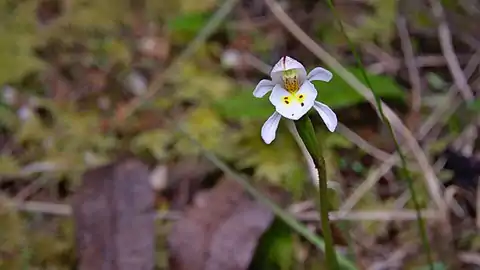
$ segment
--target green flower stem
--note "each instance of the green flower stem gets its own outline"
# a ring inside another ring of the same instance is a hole
[[[387,125],[390,135],[393,138],[396,150],[399,155],[401,162],[401,170],[402,178],[406,180],[408,189],[409,189],[416,213],[416,218],[419,232],[427,257],[427,261],[431,270],[433,270],[434,266],[432,252],[428,239],[424,220],[421,216],[421,207],[415,190],[413,185],[413,181],[410,172],[407,167],[406,159],[399,145],[390,122],[383,112],[382,102],[378,96],[373,92],[373,88],[364,68],[363,63],[353,43],[347,35],[342,22],[336,10],[332,0],[326,0],[335,18],[338,22],[341,31],[345,37],[357,63],[363,77],[367,85],[371,90],[375,100],[381,120]]]
[[[319,176],[319,191],[320,213],[321,224],[325,243],[325,256],[328,269],[333,270],[339,269],[336,253],[334,247],[333,238],[329,222],[329,212],[330,204],[328,200],[328,192],[325,162],[322,154],[321,147],[318,143],[314,129],[310,119],[306,114],[302,118],[295,122],[296,127],[300,136],[305,144],[306,147],[312,157]]]

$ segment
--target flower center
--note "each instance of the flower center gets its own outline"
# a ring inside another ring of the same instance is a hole
[[[300,83],[298,75],[296,70],[294,69],[291,69],[283,71],[282,78],[284,84],[284,88],[289,92],[293,94],[297,92],[300,88]]]

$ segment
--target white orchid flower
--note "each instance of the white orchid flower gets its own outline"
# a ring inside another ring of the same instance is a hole
[[[329,131],[333,132],[337,125],[337,118],[335,113],[326,105],[315,100],[317,96],[317,91],[311,81],[318,80],[328,82],[332,79],[332,73],[327,70],[320,67],[316,67],[307,74],[305,67],[299,62],[291,57],[285,56],[273,67],[270,75],[273,80],[261,80],[255,88],[253,95],[258,98],[265,96],[268,92],[272,91],[269,100],[274,106],[276,111],[270,116],[264,124],[261,131],[261,136],[265,143],[270,144],[275,138],[277,129],[282,116],[290,120],[298,120],[304,115],[313,107],[319,114],[325,123]]]

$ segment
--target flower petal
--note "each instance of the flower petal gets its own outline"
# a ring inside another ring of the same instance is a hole
[[[313,106],[318,93],[314,85],[309,81],[305,81],[299,90],[295,95],[300,98],[300,102],[304,101],[303,102],[305,107],[309,109]]]
[[[271,73],[276,72],[283,71],[291,69],[305,69],[305,68],[301,63],[294,59],[288,56],[284,56],[278,61],[272,69]]]
[[[278,112],[274,112],[266,121],[262,127],[261,132],[261,136],[265,143],[269,144],[275,139],[276,135],[276,131],[278,127],[281,116]]]
[[[301,87],[297,93],[293,94],[289,92],[284,89],[279,85],[275,86],[269,99],[271,103],[275,106],[277,112],[283,116],[289,119],[294,120],[298,120],[310,110],[314,104],[315,99],[317,95],[317,92],[313,85],[310,82],[306,81]]]
[[[283,85],[282,77],[283,71],[287,70],[294,69],[297,71],[299,78],[300,85],[304,81],[306,80],[307,76],[306,70],[305,68],[301,63],[294,59],[288,56],[284,56],[278,61],[272,69],[270,74],[273,82],[276,84],[280,84]]]
[[[313,106],[323,120],[327,128],[330,132],[334,132],[335,129],[338,123],[338,121],[335,113],[326,105],[320,102],[316,101],[315,100],[315,104]]]
[[[273,82],[269,80],[263,79],[257,85],[253,92],[253,95],[258,98],[260,98],[262,97],[273,89],[274,85],[275,86]]]
[[[331,72],[325,69],[320,67],[317,67],[310,71],[310,72],[307,77],[308,80],[311,81],[319,80],[321,81],[328,82],[332,79],[333,75]]]

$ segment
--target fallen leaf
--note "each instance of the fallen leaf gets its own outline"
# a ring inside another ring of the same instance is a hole
[[[154,269],[154,193],[149,181],[149,173],[147,167],[138,161],[134,160],[124,160],[89,171],[84,175],[82,184],[73,200],[73,210],[76,228],[77,250],[80,270],[91,270],[95,269],[112,270]]]
[[[273,213],[265,206],[251,199],[238,184],[225,178],[211,190],[197,195],[194,206],[187,210],[185,216],[174,224],[168,239],[172,269],[181,270],[239,270],[248,269],[260,237],[271,224],[274,217]]]
[[[168,184],[164,191],[168,194],[167,196],[170,200],[170,209],[174,210],[177,209],[183,209],[188,202],[190,202],[193,197],[201,187],[202,181],[206,178],[208,174],[212,173],[215,169],[213,165],[204,159],[192,158],[187,158],[170,165],[168,169]]]

